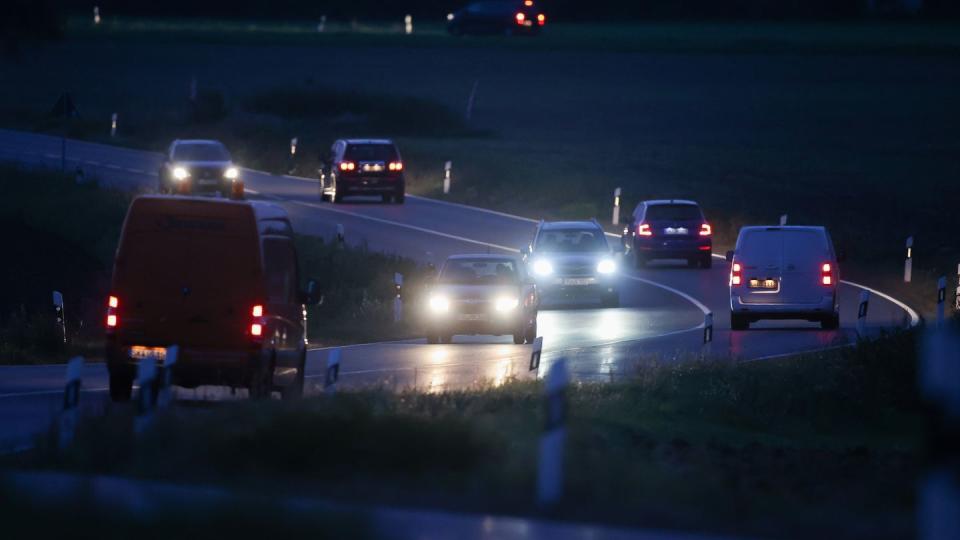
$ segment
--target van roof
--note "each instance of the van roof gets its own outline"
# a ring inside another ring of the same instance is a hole
[[[185,144],[196,145],[210,145],[225,146],[221,142],[216,140],[202,139],[176,139],[174,142],[175,145]]]
[[[252,208],[257,221],[273,219],[289,219],[287,211],[279,205],[263,201],[240,201],[193,196],[149,195],[141,195],[136,198],[137,200],[156,201],[166,201],[177,207],[178,203],[194,206],[204,205],[214,212],[221,208],[223,212],[230,212],[237,207],[248,207]]]
[[[644,204],[651,205],[664,205],[669,204],[682,205],[686,205],[699,206],[697,202],[691,200],[679,199],[657,199],[655,200],[651,200],[643,201]]]
[[[824,226],[805,226],[789,225],[783,226],[777,225],[761,226],[745,226],[741,228],[741,232],[744,232],[756,230],[806,230],[822,232],[826,230]]]
[[[393,141],[389,139],[366,139],[357,138],[353,139],[345,139],[346,144],[388,144],[392,145]]]

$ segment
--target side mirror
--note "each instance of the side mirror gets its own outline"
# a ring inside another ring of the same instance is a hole
[[[725,257],[726,261],[731,262],[733,261],[734,255],[734,251],[732,250],[728,250],[725,255]]]
[[[323,296],[319,294],[317,282],[314,279],[309,280],[305,291],[301,293],[301,303],[305,305],[315,305],[322,304],[323,300]]]

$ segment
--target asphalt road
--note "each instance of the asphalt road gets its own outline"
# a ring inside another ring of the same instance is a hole
[[[855,324],[861,286],[843,281],[840,288],[841,329],[827,332],[810,323],[773,321],[757,324],[748,332],[730,332],[727,284],[729,266],[719,257],[710,271],[665,264],[639,271],[622,264],[622,308],[602,309],[544,310],[537,321],[545,342],[540,372],[528,371],[530,347],[513,345],[510,337],[456,337],[453,344],[427,346],[423,340],[343,347],[340,384],[353,386],[371,384],[437,390],[463,387],[480,382],[499,382],[512,377],[537,377],[555,358],[567,357],[576,380],[611,380],[626,375],[638,361],[680,361],[705,354],[722,358],[753,360],[849,344],[856,340]],[[336,206],[319,200],[317,183],[312,179],[275,175],[247,170],[244,175],[250,196],[275,201],[289,210],[296,232],[333,238],[338,224],[344,227],[347,242],[424,261],[441,262],[448,254],[468,252],[515,252],[531,240],[535,220],[425,198],[409,197],[405,205],[383,205],[360,201]],[[0,445],[21,443],[44,425],[59,405],[64,366],[0,367]],[[66,144],[68,170],[82,169],[85,176],[125,189],[154,190],[160,154],[70,140]],[[62,141],[57,137],[0,130],[0,160],[46,167],[60,167]],[[874,291],[867,324],[870,333],[918,322],[917,315],[893,299]],[[88,406],[102,406],[107,374],[102,365],[90,365],[84,379]],[[328,350],[315,348],[308,355],[308,383],[312,388],[321,382]],[[703,321],[705,313],[713,312],[715,327],[714,342],[706,351],[702,344]],[[224,399],[232,394],[221,390],[181,391],[183,397]]]

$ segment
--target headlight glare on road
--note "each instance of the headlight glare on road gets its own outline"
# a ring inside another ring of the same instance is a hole
[[[239,175],[239,171],[237,167],[231,167],[233,166],[227,168],[224,172],[224,177],[228,179],[233,180],[237,179]]]
[[[601,274],[613,274],[616,270],[616,265],[614,261],[609,259],[604,259],[599,262],[597,268],[597,272]]]
[[[496,311],[503,312],[507,312],[512,310],[516,308],[519,304],[519,299],[514,297],[499,297],[495,299],[494,303]]]
[[[550,276],[553,272],[553,268],[552,264],[548,261],[544,260],[538,260],[534,262],[533,269],[535,274],[541,276]]]
[[[445,296],[441,295],[434,295],[430,297],[428,302],[431,312],[436,313],[445,313],[449,311],[450,307],[450,303],[449,299]]]
[[[176,180],[180,181],[184,180],[190,176],[189,172],[186,168],[181,166],[178,166],[173,169],[173,176]]]

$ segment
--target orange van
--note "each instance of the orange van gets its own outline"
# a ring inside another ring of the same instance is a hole
[[[129,401],[138,360],[153,355],[162,366],[167,346],[178,345],[180,351],[173,369],[173,384],[190,388],[206,384],[249,388],[251,397],[266,397],[275,389],[286,399],[302,396],[306,353],[304,304],[314,303],[315,282],[310,281],[307,292],[300,292],[298,262],[291,223],[285,210],[273,204],[168,196],[140,196],[132,202],[125,220],[115,261],[106,321],[106,354],[111,398],[115,401]]]

